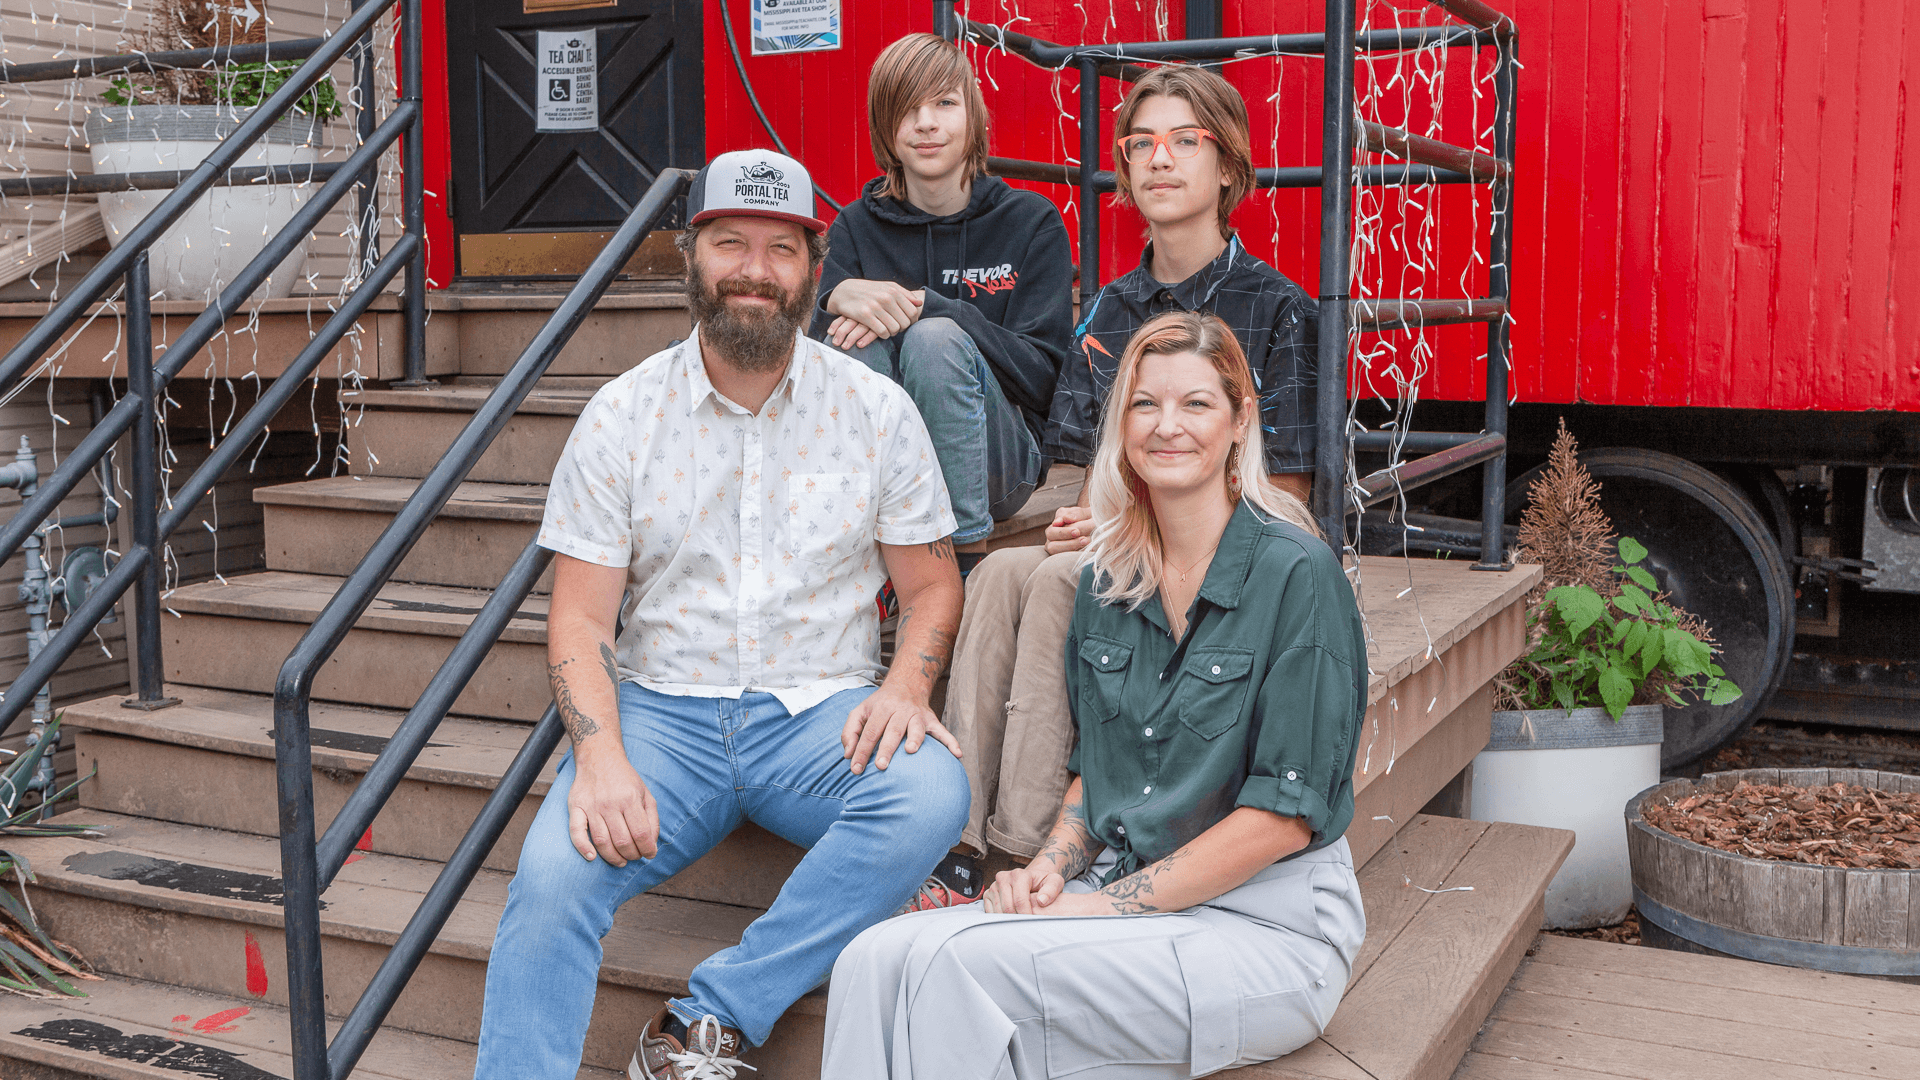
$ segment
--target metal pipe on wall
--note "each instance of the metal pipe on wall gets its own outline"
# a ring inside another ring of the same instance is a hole
[[[1080,222],[1081,226],[1080,261],[1080,293],[1083,303],[1098,291],[1101,284],[1098,187],[1096,181],[1100,156],[1100,81],[1098,61],[1090,57],[1081,59],[1078,65],[1080,77]]]
[[[1511,569],[1505,554],[1503,527],[1506,510],[1507,459],[1504,454],[1489,460],[1483,470],[1481,555],[1474,569],[1497,571]],[[1510,173],[1497,178],[1491,188],[1493,206],[1489,258],[1488,296],[1504,305],[1510,301],[1512,237],[1512,181]],[[1496,118],[1495,157],[1510,163],[1514,155],[1517,61],[1517,36],[1509,19],[1498,41],[1499,66],[1495,76]],[[1484,429],[1490,435],[1506,436],[1508,429],[1508,398],[1509,320],[1505,316],[1488,324],[1487,371]]]

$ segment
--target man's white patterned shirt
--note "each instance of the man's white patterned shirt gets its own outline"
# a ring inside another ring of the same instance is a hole
[[[735,697],[747,690],[771,691],[793,715],[844,689],[874,684],[880,672],[878,592],[887,575],[876,544],[928,544],[952,534],[955,522],[931,441],[914,404],[892,380],[800,334],[787,373],[756,416],[718,394],[707,377],[696,330],[687,340],[645,360],[598,391],[581,415],[554,475],[538,543],[560,554],[628,571],[616,657],[621,677],[670,694]]]

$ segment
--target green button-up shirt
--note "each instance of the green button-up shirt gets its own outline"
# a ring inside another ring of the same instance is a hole
[[[1080,739],[1068,767],[1083,778],[1084,809],[1093,834],[1120,857],[1109,882],[1171,854],[1243,805],[1303,819],[1314,833],[1308,851],[1336,842],[1354,817],[1352,772],[1365,706],[1367,670],[1363,628],[1351,587],[1329,546],[1294,525],[1271,521],[1243,501],[1231,517],[1190,613],[1186,637],[1176,643],[1157,594],[1132,611],[1094,598],[1091,565],[1083,571],[1066,647],[1068,698]]]

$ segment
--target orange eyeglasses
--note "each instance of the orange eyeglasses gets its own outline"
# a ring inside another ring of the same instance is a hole
[[[1136,133],[1116,139],[1118,156],[1133,165],[1145,164],[1151,160],[1157,146],[1165,146],[1170,156],[1177,159],[1189,159],[1197,155],[1202,145],[1202,139],[1215,138],[1211,132],[1197,127],[1177,128],[1165,135],[1150,133]]]

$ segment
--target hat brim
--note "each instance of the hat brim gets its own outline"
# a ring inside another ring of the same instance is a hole
[[[763,218],[784,221],[799,225],[811,232],[818,234],[827,231],[828,225],[820,219],[799,215],[780,212],[748,208],[717,208],[696,213],[691,220],[689,225],[698,225],[710,220],[725,217],[739,216]]]

